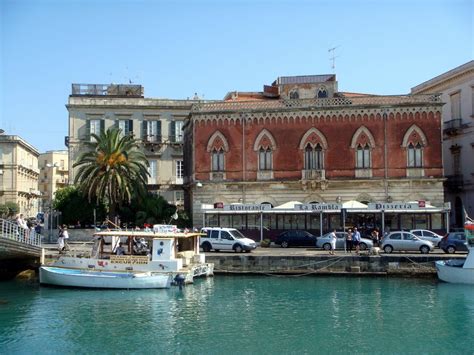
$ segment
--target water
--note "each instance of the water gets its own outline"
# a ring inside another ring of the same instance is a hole
[[[367,278],[218,276],[208,279],[201,279],[181,291],[177,288],[165,290],[108,291],[64,289],[40,287],[35,283],[16,281],[0,283],[0,354],[58,353],[73,354],[111,353],[154,354],[172,353],[191,354],[229,354],[249,353],[268,354],[285,353],[302,354],[307,353],[474,354],[474,287],[439,283],[434,280]]]

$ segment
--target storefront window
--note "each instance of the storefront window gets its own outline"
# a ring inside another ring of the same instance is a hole
[[[413,214],[402,214],[401,217],[401,229],[404,230],[408,230],[413,229]]]
[[[320,229],[320,215],[318,214],[312,214],[308,216],[308,221],[307,228],[308,230],[319,231]]]
[[[398,215],[396,214],[385,214],[384,219],[385,217],[385,232],[390,232],[392,231],[399,230],[398,221]]]
[[[432,230],[443,229],[444,227],[443,218],[443,214],[441,213],[434,213],[432,214],[431,215],[431,228]]]
[[[271,230],[272,229],[276,229],[276,216],[272,214],[264,214],[263,217],[263,226]]]
[[[229,215],[220,215],[219,222],[221,223],[219,223],[221,227],[228,227],[230,226],[230,222],[231,216]]]
[[[428,220],[429,222],[428,215],[424,214],[417,214],[413,217],[415,217],[415,229],[429,229],[429,225]]]
[[[233,228],[240,229],[245,229],[246,227],[245,219],[245,215],[232,215],[232,223],[231,227]]]

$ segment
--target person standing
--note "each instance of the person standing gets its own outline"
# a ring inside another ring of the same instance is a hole
[[[27,228],[28,230],[28,227],[26,222],[23,218],[23,214],[19,214],[16,220],[17,223],[19,227],[26,230]]]
[[[60,226],[59,229],[58,238],[57,240],[58,250],[61,254],[64,249],[65,245],[65,241],[63,232],[64,232],[62,228]]]
[[[331,249],[329,253],[330,255],[334,255],[335,253],[337,237],[336,233],[336,229],[335,229],[330,233],[329,238],[330,236],[330,243]]]
[[[347,252],[352,253],[352,229],[349,229],[347,234],[346,237],[346,251],[349,251]]]
[[[69,247],[68,242],[67,244],[69,238],[67,225],[63,224],[62,227],[62,233],[64,240],[64,245],[63,250],[69,250]]]
[[[360,254],[359,253],[361,238],[360,232],[357,229],[357,227],[354,227],[354,232],[352,236],[352,243],[355,248],[356,252],[356,254]]]

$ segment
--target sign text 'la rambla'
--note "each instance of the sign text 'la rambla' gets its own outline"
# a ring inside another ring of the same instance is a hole
[[[225,205],[223,210],[230,211],[258,211],[271,210],[271,205],[269,204],[237,204],[231,205],[233,204],[229,205]]]
[[[339,210],[343,207],[341,206],[343,205],[335,203],[333,204],[327,204],[324,203],[320,204],[295,204],[294,206],[294,210],[299,211],[316,211],[335,210]]]

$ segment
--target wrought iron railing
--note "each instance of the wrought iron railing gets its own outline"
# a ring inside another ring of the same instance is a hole
[[[36,246],[41,246],[41,235],[37,233],[34,229],[26,229],[19,226],[16,222],[11,222],[0,218],[1,224],[1,233],[0,237],[9,239],[14,240],[21,243]]]

